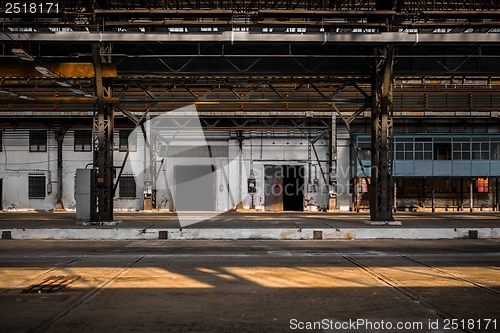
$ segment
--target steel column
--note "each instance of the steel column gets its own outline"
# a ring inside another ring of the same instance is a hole
[[[474,203],[473,192],[473,180],[471,177],[469,180],[469,198],[470,212],[473,212]]]
[[[331,120],[330,139],[330,182],[331,190],[329,194],[329,210],[337,210],[337,201],[338,195],[337,190],[338,171],[337,154],[337,129],[336,114],[335,110],[332,110]]]
[[[91,220],[97,222],[113,220],[113,160],[112,147],[114,126],[112,106],[104,103],[104,88],[102,74],[100,51],[100,44],[93,44],[92,49],[95,72],[95,81],[97,101],[97,114],[95,114],[93,124],[93,171],[92,189],[95,199],[94,208],[91,214]],[[108,96],[111,91],[108,90]]]
[[[55,210],[64,210],[62,199],[63,185],[63,179],[62,175],[63,169],[63,142],[65,134],[67,129],[65,128],[54,128],[55,139],[57,142],[57,181],[58,187],[57,196],[57,200]]]
[[[392,209],[393,203],[392,154],[392,129],[393,125],[392,116],[392,101],[393,97],[392,90],[393,61],[394,49],[394,45],[388,45],[380,50],[376,47],[375,52],[375,65],[374,78],[372,84],[372,95],[373,101],[371,113],[372,119],[372,161],[370,192],[370,217],[371,221],[393,221]],[[381,52],[383,57],[379,60],[378,53]]]

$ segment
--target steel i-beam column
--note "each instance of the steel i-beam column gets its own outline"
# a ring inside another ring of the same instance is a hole
[[[54,129],[55,138],[57,142],[57,177],[58,183],[57,200],[55,210],[64,210],[62,198],[63,190],[63,178],[62,174],[63,170],[63,140],[67,129],[58,127]]]
[[[335,110],[332,110],[331,120],[330,137],[330,187],[331,187],[329,195],[329,209],[333,210],[337,209],[337,202],[338,198],[337,187],[338,175],[337,150],[337,128],[336,115]]]
[[[393,221],[392,209],[393,203],[392,155],[392,129],[393,125],[392,116],[392,101],[393,97],[392,90],[393,60],[394,50],[394,46],[388,45],[380,50],[375,48],[375,71],[373,76],[372,91],[373,100],[371,114],[372,119],[371,148],[372,152],[371,161],[372,166],[371,170],[370,199],[370,217],[371,221]],[[378,57],[380,52],[382,57]]]
[[[91,219],[96,222],[113,220],[113,156],[112,152],[113,134],[113,111],[111,105],[104,104],[104,88],[102,76],[100,52],[100,48],[99,44],[93,44],[92,49],[95,74],[95,78],[97,102],[97,113],[94,117],[93,124],[93,168],[92,191],[95,198],[93,208],[91,215]]]

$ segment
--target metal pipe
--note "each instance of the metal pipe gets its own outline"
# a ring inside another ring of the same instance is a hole
[[[496,197],[495,210],[498,211],[499,211],[500,207],[499,192],[499,179],[497,176],[495,179],[495,194],[496,192],[495,199]]]
[[[55,210],[63,210],[64,208],[62,199],[63,187],[63,143],[65,133],[64,129],[54,130],[55,136],[57,143],[57,175],[58,183],[57,200]]]
[[[393,212],[397,212],[397,179],[394,179],[393,188]]]
[[[464,195],[463,190],[464,190],[463,187],[463,183],[464,179],[462,178],[460,178],[460,208],[459,206],[461,212],[462,210],[463,212],[463,193]]]
[[[473,212],[473,180],[474,179],[470,178],[469,183],[469,188],[470,204],[470,212]]]
[[[437,34],[433,33],[421,33],[417,34],[405,32],[360,33],[352,32],[340,34],[336,32],[322,32],[302,34],[296,33],[281,33],[263,34],[240,31],[178,33],[169,34],[153,32],[142,33],[130,32],[125,34],[120,32],[103,32],[97,33],[89,31],[59,31],[57,32],[24,32],[23,37],[27,42],[86,43],[122,43],[126,41],[127,43],[150,42],[167,44],[190,43],[230,43],[241,44],[260,43],[264,44],[273,43],[278,40],[284,43],[327,44],[362,44],[373,45],[402,44],[413,45],[417,42],[421,44],[431,44],[440,45],[452,43],[457,44],[498,43],[500,38],[499,34],[483,33],[472,33],[468,34],[458,33]],[[19,32],[5,32],[0,35],[0,40],[7,41],[17,40]]]
[[[435,178],[433,177],[431,178],[432,184],[432,196],[431,211],[434,212],[435,212]]]

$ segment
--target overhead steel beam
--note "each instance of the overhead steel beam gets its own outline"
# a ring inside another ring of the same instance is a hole
[[[99,103],[94,98],[74,97],[38,97],[35,93],[34,96],[35,100],[28,100],[17,97],[0,98],[0,104],[10,104],[14,105],[19,104],[31,104],[29,105],[38,104],[67,104],[84,105],[95,104]],[[107,97],[103,97],[103,102],[106,104],[113,104],[121,102],[118,98]]]
[[[29,78],[30,80],[43,78],[52,80],[81,79],[90,79],[95,77],[94,67],[92,63],[71,63],[67,62],[63,63],[45,63],[41,65],[54,73],[54,77],[48,77],[34,69],[41,64],[38,63],[0,64],[0,76],[5,79],[14,78],[14,79]],[[102,77],[116,77],[117,75],[116,64],[102,64]]]
[[[67,32],[60,31],[51,33],[41,32],[23,32],[23,39],[27,41],[61,43],[65,42],[78,43],[159,43],[232,43],[275,43],[279,41],[283,43],[328,44],[378,44],[382,45],[389,44],[455,44],[500,43],[500,33],[418,33],[396,32],[366,33],[335,33],[331,32],[305,33],[259,33],[230,31],[198,33],[172,33],[150,32],[145,33],[123,32],[102,32],[80,31]],[[5,32],[0,35],[0,40],[7,41],[17,40],[18,32]]]

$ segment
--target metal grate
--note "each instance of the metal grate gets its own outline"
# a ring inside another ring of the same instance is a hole
[[[23,289],[21,293],[37,294],[44,293],[52,293],[59,292],[66,288],[71,284],[81,278],[80,276],[51,276],[46,279],[40,283],[32,285],[25,289]]]
[[[314,230],[313,233],[313,239],[323,239],[322,232],[321,230]]]
[[[136,184],[134,176],[126,175],[127,176],[123,176],[120,178],[119,189],[119,194],[120,198],[136,198]]]
[[[30,175],[28,178],[28,197],[31,199],[41,199],[45,198],[45,180],[46,182],[45,176],[34,175]]]

